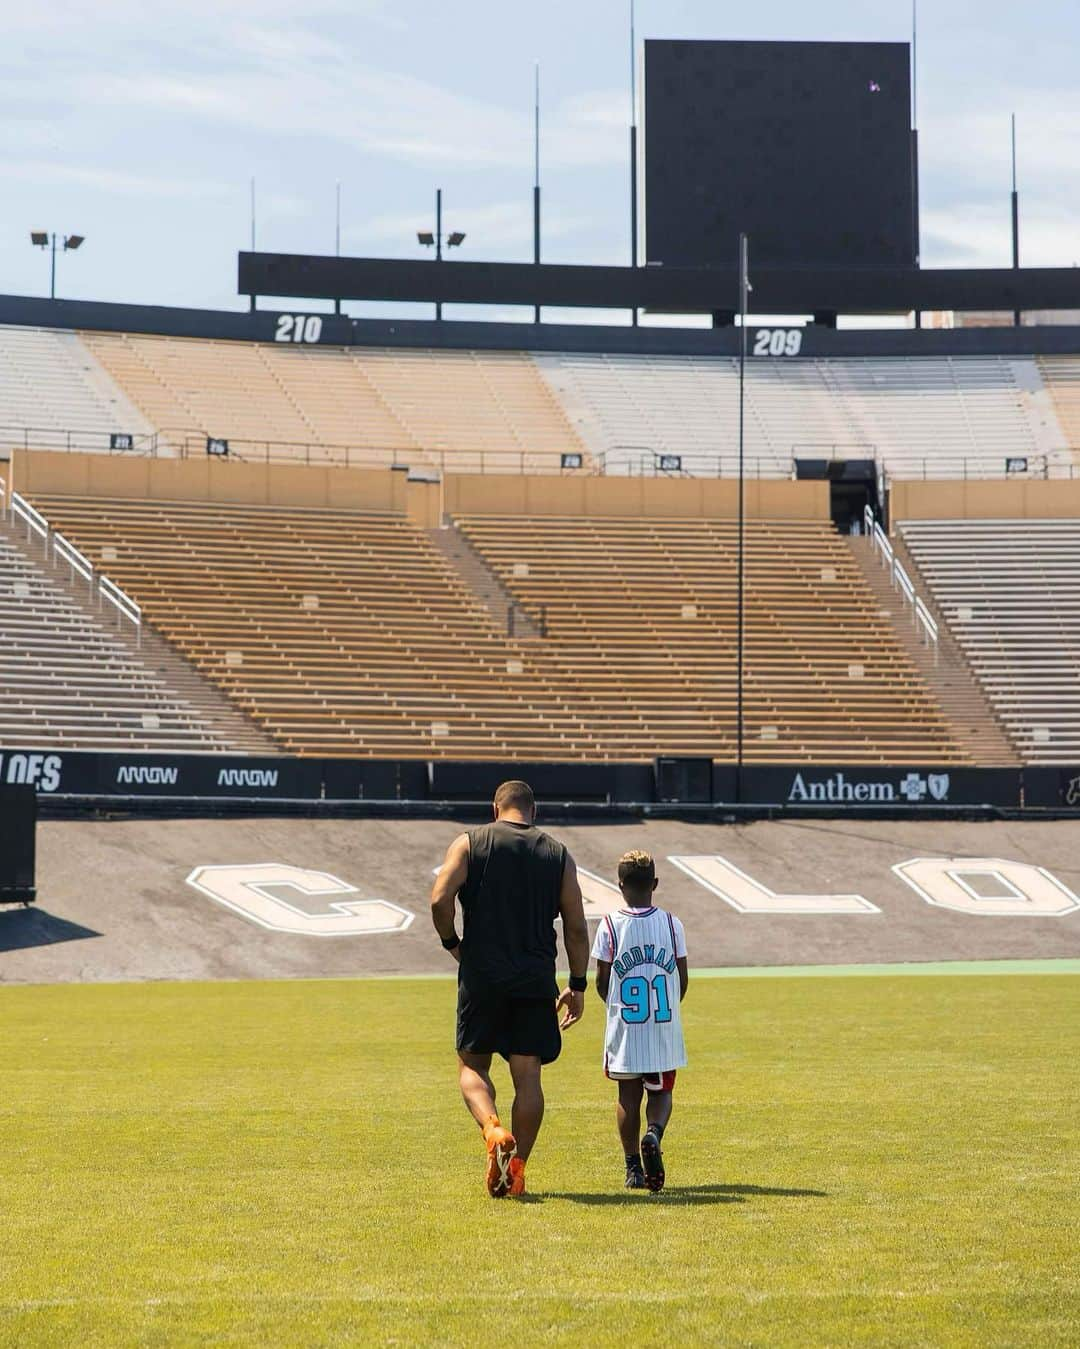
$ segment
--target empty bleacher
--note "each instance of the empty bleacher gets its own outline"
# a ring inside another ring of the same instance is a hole
[[[545,626],[547,657],[557,683],[613,756],[646,757],[660,750],[734,758],[736,694],[736,528],[733,521],[475,516],[458,520],[460,529],[533,618]],[[965,760],[931,697],[897,642],[840,537],[825,522],[752,522],[747,526],[745,703],[746,755],[749,762],[832,761],[918,762],[936,758]]]
[[[415,467],[528,469],[556,465],[561,451],[582,449],[558,402],[526,353],[303,347],[125,334],[82,333],[86,346],[145,413],[175,452],[188,444],[201,452],[205,435],[228,438],[233,456],[363,464],[395,460]]]
[[[790,476],[793,458],[876,458],[893,477],[1001,477],[1008,458],[1030,458],[1033,473],[1071,471],[1072,462],[1034,359],[965,356],[961,358],[766,359],[750,361],[746,374],[746,453],[750,475]],[[556,354],[535,357],[585,443],[610,472],[636,471],[656,453],[680,454],[687,472],[733,474],[737,450],[738,400],[737,361],[724,357]]]
[[[1074,520],[909,520],[899,526],[905,544],[1018,750],[1029,762],[1069,762],[1080,761],[1080,521]]]
[[[88,352],[74,333],[44,328],[0,325],[0,447],[64,448],[71,434],[80,448],[108,449],[110,433],[125,433],[148,439],[153,428]]]
[[[735,750],[734,527],[721,521],[471,517],[459,521],[463,535],[547,634],[511,638],[423,531],[402,517],[372,513],[52,496],[34,499],[56,524],[140,602],[146,618],[289,752],[377,757],[639,760],[679,752],[731,758]],[[746,718],[748,761],[880,762],[966,761],[921,681],[899,649],[841,539],[824,523],[755,524],[749,527]]]
[[[12,529],[0,524],[0,744],[13,748],[220,750],[232,747],[207,728],[197,709],[175,697],[110,623],[59,581],[53,569],[24,548]]]
[[[289,752],[369,756],[474,758],[519,753],[564,757],[596,751],[596,740],[545,684],[527,651],[503,636],[480,601],[467,592],[421,530],[393,515],[176,503],[89,500],[55,497],[37,503],[96,562],[107,548],[110,574],[142,604],[145,617]]]

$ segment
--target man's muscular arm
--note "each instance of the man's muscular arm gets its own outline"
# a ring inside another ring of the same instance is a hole
[[[431,913],[433,925],[444,944],[455,936],[455,906],[457,894],[467,879],[469,859],[469,842],[467,834],[461,834],[450,844],[443,864],[435,878],[431,898]],[[460,947],[454,947],[451,953],[455,960],[460,961]]]
[[[563,939],[571,975],[574,979],[583,979],[587,972],[589,956],[588,926],[584,914],[582,897],[574,859],[567,853],[560,894],[559,906],[563,924]],[[584,994],[567,988],[560,996],[557,1004],[563,1013],[559,1026],[564,1029],[580,1020],[584,1009]]]

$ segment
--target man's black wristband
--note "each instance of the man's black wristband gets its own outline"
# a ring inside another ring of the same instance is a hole
[[[569,989],[574,992],[585,992],[588,986],[586,975],[578,976],[570,975],[568,983]]]
[[[444,949],[448,951],[454,951],[460,944],[460,939],[455,932],[450,938],[441,939],[441,943]]]

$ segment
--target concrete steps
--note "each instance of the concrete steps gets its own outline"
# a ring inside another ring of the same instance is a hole
[[[921,627],[915,624],[912,608],[892,584],[890,572],[868,536],[848,537],[850,549],[879,605],[883,616],[887,616],[900,643],[934,695],[953,732],[979,766],[1016,766],[1022,761],[941,615],[933,604],[930,591],[899,537],[890,539],[900,561],[938,625],[939,637],[937,651],[925,642]]]
[[[426,531],[428,536],[471,593],[487,608],[498,628],[518,640],[540,639],[541,633],[538,626],[514,598],[460,530],[451,524]]]

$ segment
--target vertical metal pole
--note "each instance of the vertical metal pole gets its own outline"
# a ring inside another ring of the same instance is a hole
[[[913,239],[917,267],[920,259],[919,225],[918,158],[918,0],[912,0],[912,162],[912,172],[914,181],[912,185]],[[917,309],[914,314],[914,326],[919,330],[922,326],[922,313]]]
[[[1012,265],[1014,270],[1019,270],[1019,226],[1017,174],[1016,135],[1016,117],[1014,112],[1011,119],[1012,182],[1011,205],[1012,231]],[[1020,309],[1014,309],[1013,318],[1014,326],[1019,327],[1021,323],[1021,313]]]
[[[736,802],[742,801],[744,722],[744,592],[745,570],[745,495],[744,487],[745,371],[747,348],[747,328],[749,241],[745,232],[739,235],[739,294],[740,316],[738,444],[738,529],[737,552],[737,656],[736,691]]]
[[[442,258],[442,189],[437,187],[436,194],[436,262],[441,262]],[[436,320],[442,320],[442,301],[436,301]],[[438,279],[436,285],[438,286]]]
[[[253,175],[250,180],[250,246],[253,253],[256,249],[256,212],[255,179]],[[249,307],[253,312],[256,307],[256,296],[252,294],[249,298]]]
[[[535,72],[534,111],[534,178],[533,203],[534,263],[538,266],[541,260],[541,197],[540,174],[540,64],[536,61]],[[541,307],[537,302],[534,306],[534,322],[539,324],[541,320]]]
[[[638,265],[637,176],[636,77],[635,0],[630,0],[630,62],[631,84],[630,165],[630,185],[631,207],[630,219],[631,241],[631,267],[636,269]],[[638,310],[636,304],[632,310],[632,326],[638,326]]]
[[[51,235],[51,269],[50,292],[50,299],[55,299],[56,254],[56,235],[54,231]]]
[[[335,256],[340,257],[341,245],[341,184],[339,180],[336,184],[335,205]],[[334,302],[336,315],[341,313],[341,301],[338,297]]]

